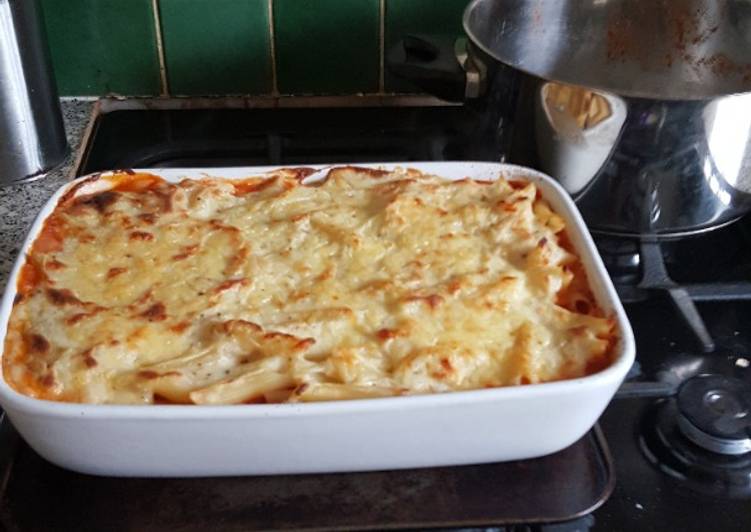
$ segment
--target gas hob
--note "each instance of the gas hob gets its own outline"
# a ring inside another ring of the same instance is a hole
[[[156,482],[106,480],[65,472],[45,462],[14,437],[7,421],[0,426],[0,437],[17,442],[14,457],[5,464],[7,479],[0,518],[9,528],[40,529],[50,522],[23,501],[34,494],[52,497],[63,488],[63,501],[89,500],[89,527],[105,525],[107,497],[133,498],[140,489],[162,504],[151,509],[164,519],[147,521],[132,515],[124,517],[134,528],[157,529],[156,523],[196,530],[207,521],[185,521],[191,513],[185,506],[186,498],[209,492],[218,503],[206,510],[212,515],[224,515],[226,528],[266,524],[257,505],[263,503],[268,511],[298,511],[283,524],[298,527],[336,525],[343,528],[491,526],[499,530],[551,531],[622,530],[751,530],[751,285],[751,216],[728,226],[690,239],[666,242],[642,242],[595,237],[633,325],[637,341],[637,360],[627,380],[601,418],[598,429],[560,455],[510,464],[422,471],[333,476],[326,480],[290,476],[250,487],[248,479],[167,480]],[[103,106],[79,161],[78,175],[112,168],[221,166],[443,160],[503,160],[504,128],[470,107],[416,104],[388,107],[379,102],[351,107],[333,107],[198,109],[179,103],[168,109],[114,102]],[[383,500],[391,492],[428,508],[425,512],[390,514]],[[542,492],[559,506],[526,511],[520,494]],[[280,500],[261,497],[262,487],[295,494],[286,507]],[[317,515],[304,513],[315,504],[317,494],[340,499],[340,504],[324,504]],[[320,512],[351,512],[351,520],[326,523]],[[354,500],[348,491],[359,490],[363,497]],[[455,499],[436,495],[451,489]],[[558,515],[555,523],[544,517]]]

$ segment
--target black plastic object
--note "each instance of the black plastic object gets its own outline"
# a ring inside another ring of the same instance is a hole
[[[456,36],[428,35],[407,35],[389,50],[386,59],[386,65],[389,71],[398,76],[410,81],[426,92],[448,101],[457,102],[463,101],[465,97],[466,74],[456,55],[455,48]]]

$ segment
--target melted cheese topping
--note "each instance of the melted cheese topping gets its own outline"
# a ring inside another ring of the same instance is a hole
[[[305,170],[283,170],[268,178],[187,180],[175,185],[149,174],[117,174],[92,180],[108,189],[88,194],[86,182],[64,196],[36,239],[18,280],[18,295],[10,319],[3,360],[4,378],[18,391],[38,398],[93,403],[192,403],[199,404],[327,400],[441,392],[534,383],[582,376],[609,365],[615,322],[603,316],[589,291],[584,271],[568,243],[563,222],[528,182],[452,182],[407,169],[390,173],[342,166],[331,171],[325,181],[304,186]]]

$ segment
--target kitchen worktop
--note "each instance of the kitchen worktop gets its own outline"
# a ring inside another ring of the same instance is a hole
[[[48,198],[62,185],[69,181],[76,154],[80,144],[94,104],[92,101],[64,100],[61,103],[68,141],[70,146],[70,153],[62,165],[43,178],[20,185],[0,187],[0,289],[4,290],[8,276],[29,228],[35,217]]]

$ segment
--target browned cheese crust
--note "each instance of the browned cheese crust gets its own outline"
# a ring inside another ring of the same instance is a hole
[[[15,390],[33,397],[63,401],[124,404],[161,403],[212,404],[330,400],[444,392],[545,382],[580,377],[600,370],[610,364],[616,339],[614,320],[599,309],[588,286],[586,274],[567,237],[565,223],[540,196],[534,184],[525,181],[453,182],[407,169],[388,172],[341,166],[332,170],[323,182],[303,184],[309,170],[280,170],[272,176],[231,181],[215,178],[169,183],[155,175],[126,173],[91,178],[63,196],[32,246],[20,275],[3,355],[4,377]]]

